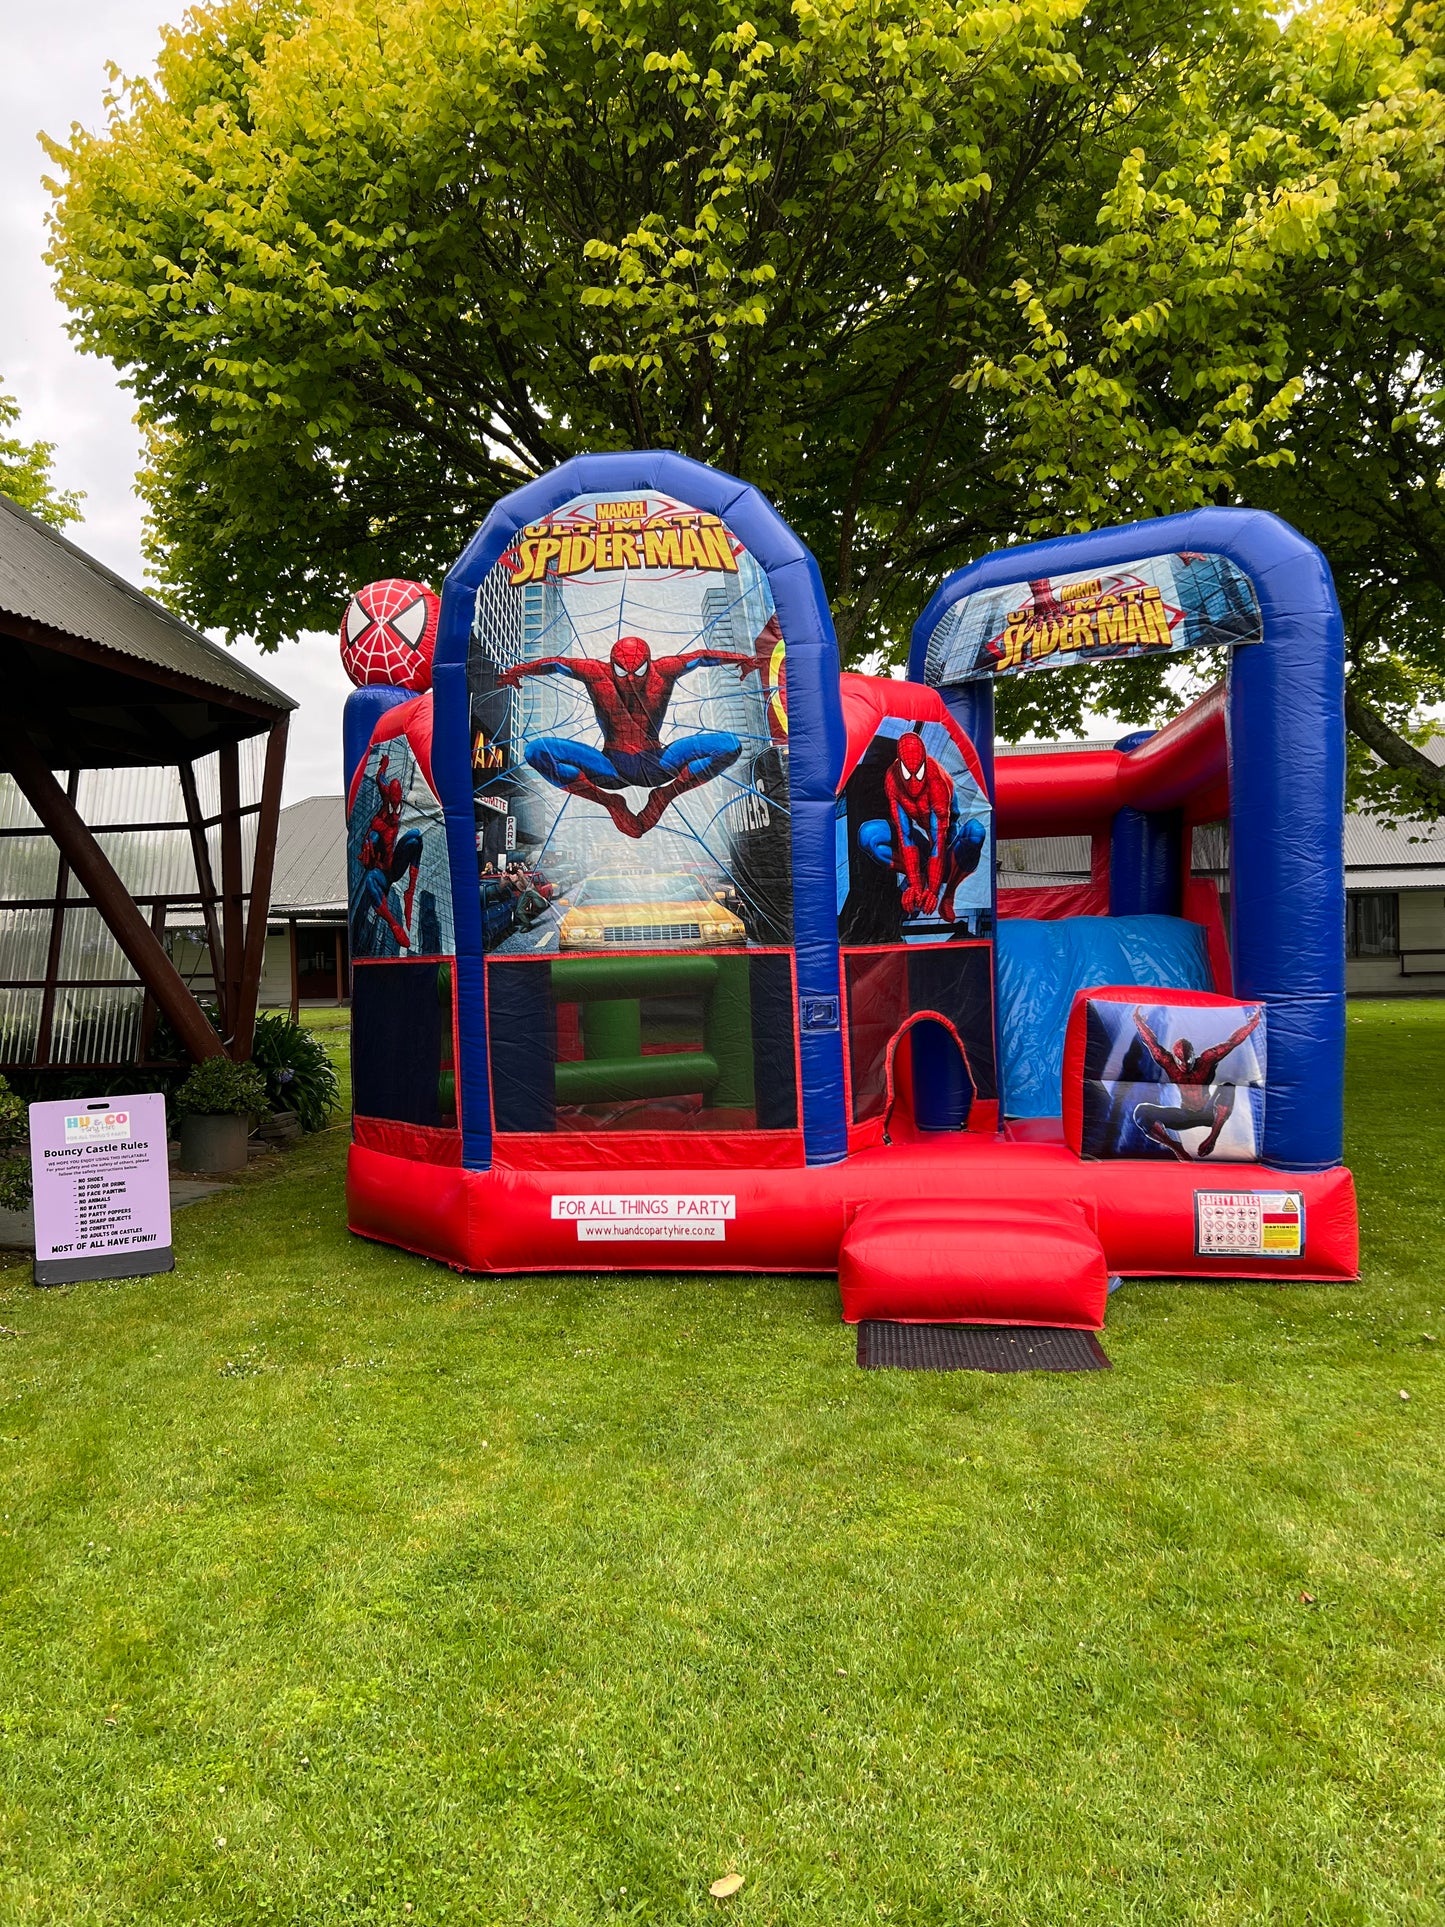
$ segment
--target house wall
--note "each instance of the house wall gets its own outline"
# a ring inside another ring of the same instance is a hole
[[[1445,967],[1427,974],[1402,974],[1400,957],[1348,959],[1347,967],[1347,988],[1348,994],[1379,997],[1398,996],[1445,995]],[[1399,892],[1399,939],[1401,952],[1437,950],[1445,953],[1445,891],[1434,889]]]
[[[277,930],[268,928],[263,957],[261,982],[258,1001],[261,1008],[290,1008],[291,984],[289,936],[286,927]]]
[[[261,979],[258,996],[258,1008],[289,1008],[291,991],[289,937],[285,926],[278,929],[268,929],[263,955]],[[174,931],[168,938],[168,948],[176,968],[203,1000],[213,994],[209,955],[204,943]]]

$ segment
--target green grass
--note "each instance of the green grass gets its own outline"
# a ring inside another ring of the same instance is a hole
[[[858,1373],[828,1279],[471,1279],[347,1236],[341,1194],[345,1130],[329,1132],[176,1221],[175,1276],[39,1294],[20,1269],[0,1275],[3,1488],[0,1920],[68,1923],[688,1923],[727,1913],[737,1923],[1438,1922],[1445,1795],[1445,1409],[1444,1004],[1351,1006],[1351,1153],[1362,1191],[1366,1261],[1360,1288],[1129,1284],[1110,1305],[1111,1374],[1003,1377]],[[734,1867],[748,1884],[724,1907],[706,1883]]]

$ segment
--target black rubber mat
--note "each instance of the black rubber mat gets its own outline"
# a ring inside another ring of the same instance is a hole
[[[1055,1371],[1091,1371],[1112,1369],[1112,1364],[1094,1333],[1067,1329],[946,1324],[913,1324],[863,1319],[858,1326],[857,1365],[866,1369],[892,1368],[921,1371],[972,1370],[990,1372]]]

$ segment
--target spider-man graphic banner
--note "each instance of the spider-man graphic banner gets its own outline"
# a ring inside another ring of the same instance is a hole
[[[355,780],[348,813],[348,852],[351,953],[358,958],[443,955],[454,949],[450,889],[441,809],[406,733],[373,741]]]
[[[928,644],[926,678],[935,687],[976,679],[993,679],[1082,663],[1174,654],[1211,646],[1257,642],[1263,636],[1258,601],[1250,580],[1231,560],[1218,554],[1183,553],[1149,557],[1110,569],[1015,582],[962,597],[942,616]]]
[[[575,497],[520,531],[477,590],[469,664],[478,871],[487,949],[508,956],[655,950],[720,950],[788,944],[792,933],[785,653],[767,576],[719,517],[662,494]]]
[[[1258,1160],[1261,1155],[1266,1067],[1266,1019],[1262,1004],[1234,1004],[1215,999],[1176,1005],[1162,1004],[1142,990],[1139,1003],[1090,999],[1087,1005],[1084,1049],[1081,1153],[1085,1158],[1148,1157],[1170,1161],[1224,1164]]]
[[[836,854],[840,941],[849,945],[914,943],[985,937],[992,933],[991,865],[988,860],[991,809],[951,735],[942,723],[885,716],[846,784],[838,805]]]

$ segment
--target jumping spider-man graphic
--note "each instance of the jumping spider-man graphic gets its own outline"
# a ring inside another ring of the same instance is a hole
[[[1144,1045],[1169,1082],[1178,1087],[1183,1102],[1176,1106],[1141,1104],[1134,1106],[1133,1119],[1142,1133],[1171,1152],[1178,1160],[1189,1161],[1190,1155],[1174,1133],[1203,1127],[1209,1132],[1195,1155],[1205,1157],[1212,1153],[1236,1103],[1236,1086],[1228,1081],[1214,1087],[1214,1076],[1226,1057],[1250,1036],[1262,1019],[1263,1011],[1256,1009],[1247,1021],[1220,1044],[1197,1052],[1188,1038],[1166,1047],[1156,1038],[1140,1007],[1134,1007],[1134,1022]]]
[[[660,733],[677,681],[692,670],[725,665],[737,666],[740,681],[760,669],[756,656],[708,649],[655,658],[647,642],[638,636],[621,636],[604,662],[578,657],[547,657],[510,666],[497,681],[513,688],[526,676],[555,675],[580,682],[588,694],[603,740],[601,748],[562,737],[543,737],[527,745],[525,759],[548,783],[606,809],[620,833],[634,839],[647,835],[675,799],[718,776],[740,756],[742,746],[737,736],[721,731],[702,731],[663,744]],[[639,810],[634,811],[618,792],[634,786],[651,792]]]

